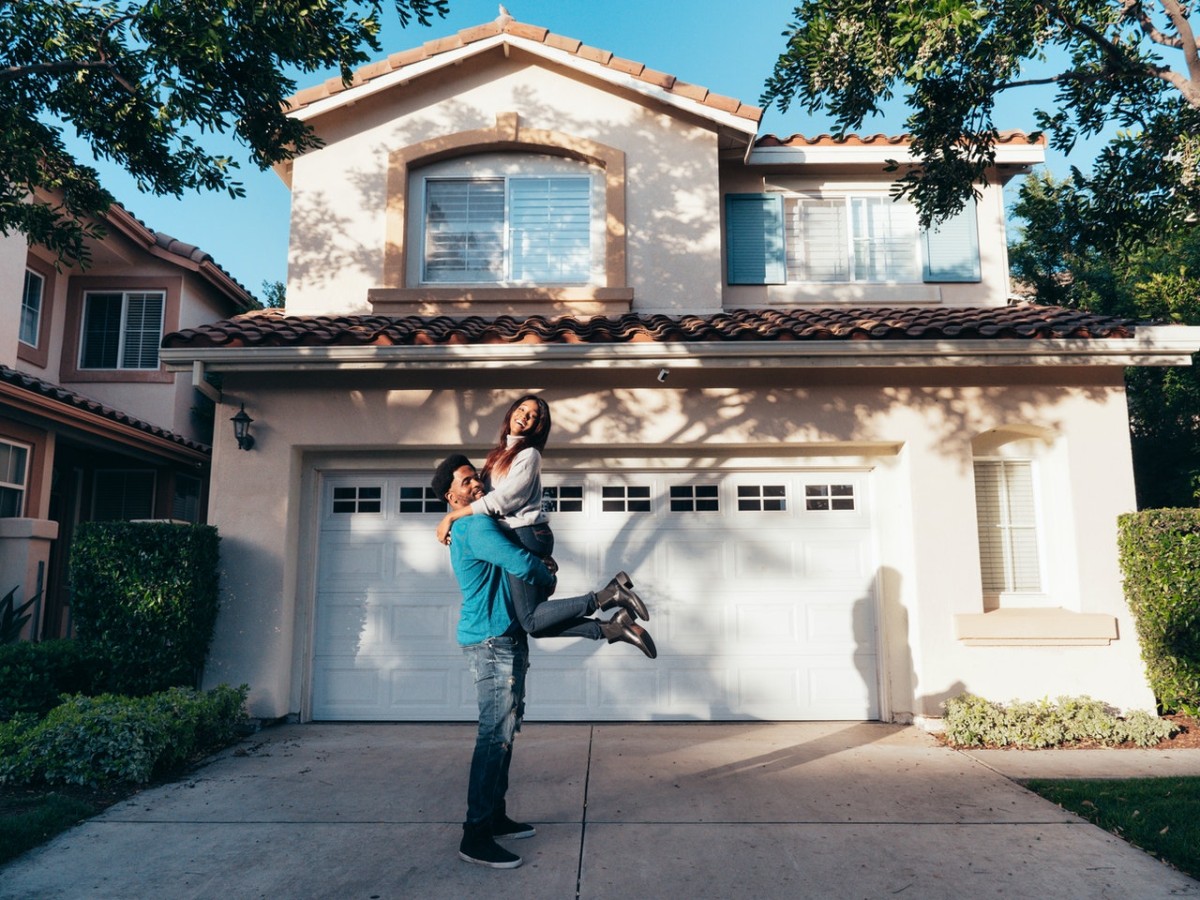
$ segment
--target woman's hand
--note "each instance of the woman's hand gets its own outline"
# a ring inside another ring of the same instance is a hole
[[[450,530],[454,520],[451,513],[447,513],[439,523],[436,530],[437,541],[447,546],[451,543]]]

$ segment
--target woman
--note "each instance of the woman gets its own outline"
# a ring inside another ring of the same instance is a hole
[[[515,541],[556,569],[551,558],[555,541],[542,505],[541,456],[551,429],[550,409],[544,400],[532,394],[519,397],[506,412],[497,445],[487,454],[482,474],[488,494],[470,505],[448,513],[437,526],[437,538],[448,545],[452,523],[460,517],[477,514],[494,516],[511,532]],[[649,620],[649,614],[627,574],[621,571],[602,589],[581,596],[550,601],[540,588],[515,578],[509,577],[513,605],[522,628],[533,637],[580,637],[596,640],[605,637],[610,644],[620,641],[631,643],[652,659],[657,655],[652,637],[634,619]],[[607,621],[587,617],[591,612],[619,607],[617,614]]]

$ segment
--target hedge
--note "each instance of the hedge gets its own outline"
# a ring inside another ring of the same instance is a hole
[[[1124,578],[1125,596],[1134,618],[1149,682],[1162,712],[1200,715],[1200,509],[1155,509],[1121,515],[1119,522],[1119,559]]]
[[[108,665],[99,649],[83,642],[69,639],[56,639],[38,643],[28,642],[0,645],[0,722],[7,721],[19,713],[29,713],[39,717],[43,716],[60,703],[63,694],[99,694],[108,680]]]

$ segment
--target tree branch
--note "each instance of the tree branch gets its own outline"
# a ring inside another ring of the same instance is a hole
[[[1183,43],[1181,37],[1173,37],[1163,32],[1155,26],[1139,0],[1122,0],[1122,18],[1136,20],[1144,36],[1151,41],[1158,44],[1176,49],[1182,49]],[[1166,10],[1171,0],[1163,0],[1163,5]],[[1173,16],[1173,21],[1178,31],[1178,23]],[[1171,15],[1170,8],[1166,12]]]
[[[1162,0],[1163,7],[1173,24],[1178,34],[1186,65],[1192,84],[1200,83],[1200,55],[1197,51],[1196,39],[1190,23],[1189,16],[1190,10],[1180,6],[1177,0]]]
[[[113,69],[113,64],[109,61],[103,59],[99,60],[74,61],[70,60],[33,64],[25,66],[10,66],[0,69],[0,82],[11,81],[27,76],[45,73],[69,72],[99,69]]]

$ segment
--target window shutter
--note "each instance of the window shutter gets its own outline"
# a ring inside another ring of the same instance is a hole
[[[974,197],[970,197],[961,211],[946,221],[939,223],[924,231],[923,240],[925,256],[924,267],[924,282],[981,282],[981,272],[976,204]]]
[[[786,259],[783,232],[783,196],[779,194],[726,194],[726,238],[727,276],[729,284],[786,284]]]

